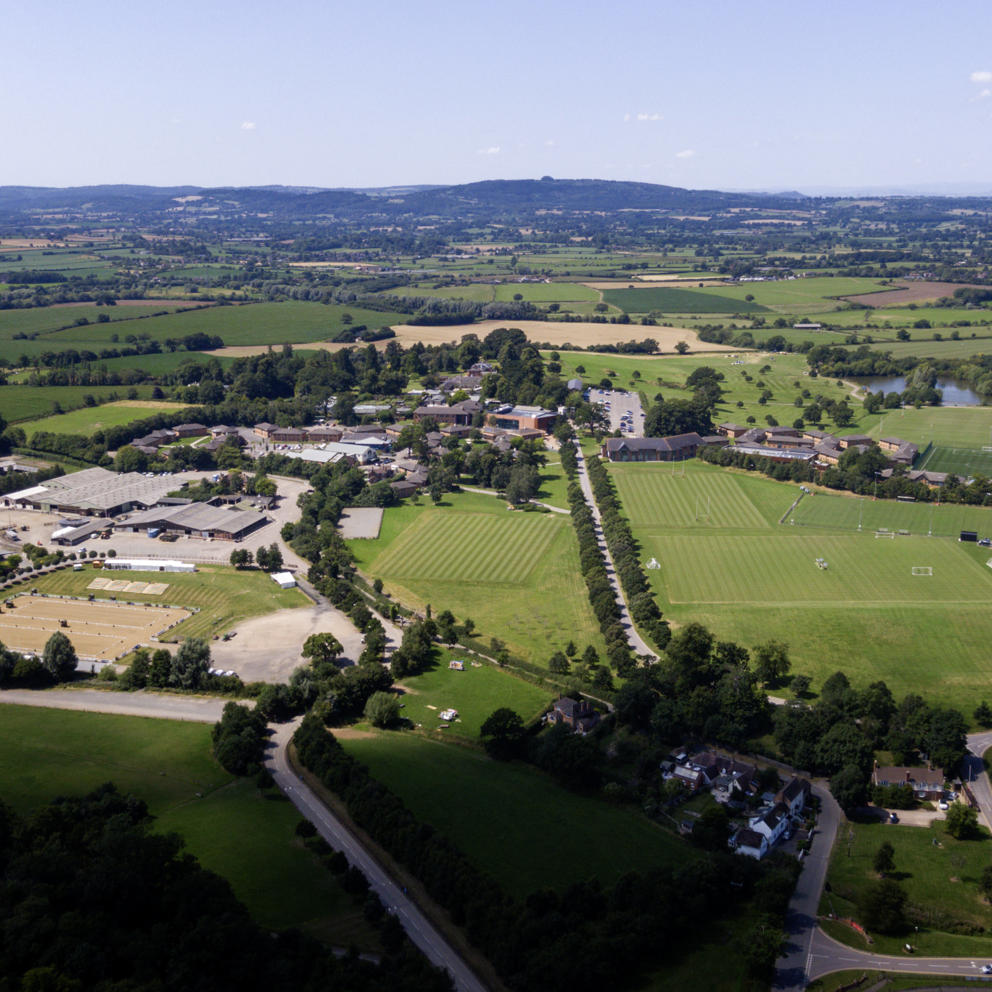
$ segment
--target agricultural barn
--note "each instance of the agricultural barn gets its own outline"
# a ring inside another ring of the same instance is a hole
[[[602,454],[612,461],[631,462],[658,461],[676,461],[694,457],[699,447],[711,444],[724,445],[726,441],[725,437],[703,438],[697,433],[693,432],[664,438],[608,438],[602,448]]]
[[[82,524],[68,525],[60,527],[53,531],[51,538],[53,543],[63,546],[74,546],[96,535],[104,529],[106,522],[102,520],[89,520]]]
[[[487,415],[486,420],[488,424],[509,430],[532,429],[547,433],[553,428],[558,417],[557,413],[532,406],[504,406]]]
[[[103,566],[105,570],[122,570],[156,572],[173,572],[192,573],[196,572],[195,565],[176,560],[162,559],[132,559],[117,558],[106,560]]]
[[[147,477],[139,473],[118,474],[101,468],[92,468],[47,481],[42,485],[3,496],[3,506],[30,508],[69,515],[112,516],[140,507],[152,507],[177,485],[170,477]]]
[[[248,510],[234,510],[198,502],[179,506],[156,507],[133,515],[120,526],[120,530],[136,532],[156,529],[165,532],[171,532],[193,537],[238,541],[269,521],[263,514]]]

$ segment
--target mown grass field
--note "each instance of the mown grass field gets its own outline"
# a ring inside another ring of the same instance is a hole
[[[932,340],[932,331],[922,331],[914,332],[922,336],[920,340],[911,340],[907,342],[877,342],[872,345],[873,349],[890,352],[894,358],[902,358],[908,356],[954,359],[965,358],[982,354],[987,355],[992,353],[992,342],[988,335],[988,327],[977,330],[975,339],[970,338],[972,333],[962,328],[960,340],[949,339],[945,331],[941,341]],[[921,339],[924,334],[928,339]]]
[[[152,416],[159,412],[183,409],[187,404],[148,400],[134,401],[122,400],[93,407],[84,407],[67,413],[54,415],[33,421],[23,427],[30,441],[31,434],[44,431],[65,434],[77,434],[90,435],[97,430],[110,427],[120,426]],[[53,390],[66,388],[83,389],[83,387],[52,387]],[[36,390],[40,393],[51,395],[51,391]],[[4,387],[28,390],[32,387]],[[153,387],[147,385],[146,390],[149,394]],[[93,392],[87,386],[84,392]],[[0,400],[4,391],[0,389]],[[115,390],[120,393],[121,387]]]
[[[658,558],[669,603],[734,604],[831,605],[959,603],[992,603],[992,569],[984,568],[962,552],[957,543],[945,539],[905,538],[878,541],[867,535],[775,534],[758,537],[746,535],[677,535],[644,537],[644,547]],[[912,575],[913,567],[930,567],[932,575]],[[816,565],[816,558],[825,558],[829,565],[825,570]]]
[[[345,327],[363,325],[374,328],[405,321],[409,314],[373,311],[355,307],[294,301],[281,303],[265,303],[228,306],[150,318],[129,326],[128,331],[160,341],[199,332],[221,337],[226,346],[303,343],[327,340]],[[80,329],[76,328],[47,335],[46,340],[52,350],[79,346],[78,342],[84,341],[106,347],[112,335],[121,331],[104,323]],[[351,315],[350,326],[344,319],[347,314]]]
[[[591,642],[601,652],[604,647],[579,568],[577,544],[568,517],[558,514],[509,512],[504,502],[496,497],[465,493],[446,496],[442,506],[407,504],[386,510],[378,540],[348,542],[364,574],[383,579],[386,589],[404,603],[423,609],[429,602],[435,612],[448,608],[460,619],[471,616],[486,643],[491,636],[504,640],[511,651],[542,665],[571,639],[583,648]]]
[[[968,925],[992,928],[992,908],[979,893],[978,884],[982,871],[989,862],[992,840],[984,829],[981,839],[960,841],[950,836],[940,821],[927,828],[870,823],[844,824],[838,834],[828,872],[830,890],[821,899],[820,911],[860,917],[856,908],[861,892],[878,878],[872,867],[873,857],[884,840],[893,845],[895,870],[892,876],[901,883],[910,903],[931,914],[933,927],[922,926],[910,939],[920,955],[992,955],[992,938],[954,935],[941,930],[939,919],[949,917]],[[899,953],[904,938],[873,935],[878,953]]]
[[[136,332],[145,322],[140,319],[164,311],[172,311],[195,304],[178,302],[174,304],[96,306],[91,304],[87,305],[58,306],[20,309],[0,310],[0,342],[11,342],[3,345],[2,355],[6,355],[10,349],[16,349],[24,341],[13,341],[13,335],[20,333],[45,335],[59,329],[73,329],[84,337],[91,328],[105,326],[97,323],[98,317],[105,315],[111,323],[117,324],[112,333],[123,335]],[[75,321],[79,319],[86,319],[91,324],[76,328]]]
[[[112,396],[122,397],[132,388],[136,389],[139,399],[146,401],[150,399],[154,386],[150,385],[128,386],[44,386],[38,387],[12,383],[5,386],[0,386],[0,415],[9,423],[25,424],[24,429],[29,434],[38,428],[33,424],[24,423],[49,415],[54,419],[52,412],[56,403],[64,410],[84,409],[84,396],[91,395],[100,403]],[[109,406],[85,408],[84,416],[99,419],[98,409],[107,412]]]
[[[442,650],[434,666],[423,673],[402,680],[402,716],[427,732],[435,732],[444,736],[477,740],[481,725],[495,709],[505,706],[515,711],[527,722],[536,717],[546,708],[551,698],[548,691],[484,662],[474,662],[480,667],[474,667],[470,656],[456,651]],[[449,708],[457,709],[460,718],[443,731],[437,729],[441,723],[438,713]],[[465,671],[451,670],[448,665],[452,659],[464,660]]]
[[[773,638],[788,644],[794,672],[810,675],[816,688],[835,671],[844,670],[858,687],[883,679],[897,696],[915,691],[944,704],[961,706],[961,700],[992,698],[987,645],[992,642],[992,570],[984,563],[992,557],[989,549],[943,537],[914,536],[876,539],[875,528],[910,529],[918,536],[933,511],[935,532],[958,532],[964,521],[981,532],[992,527],[992,509],[900,503],[821,493],[801,500],[795,525],[776,523],[800,492],[796,486],[692,461],[685,463],[685,477],[666,464],[609,465],[645,561],[656,556],[662,568],[646,571],[663,613],[674,625],[699,621],[720,638],[751,647]],[[710,494],[710,520],[695,519],[696,507]],[[933,575],[912,575],[913,566],[931,567]],[[800,510],[817,525],[798,526]],[[856,533],[858,512],[863,512],[864,533]],[[820,570],[814,559],[826,558],[829,568]]]
[[[804,496],[787,520],[789,526],[813,527],[831,530],[857,531],[860,523],[862,532],[869,535],[877,531],[887,530],[891,532],[907,531],[916,536],[932,534],[941,537],[957,537],[961,530],[977,530],[981,536],[992,536],[992,508],[954,504],[910,503],[892,500],[874,500],[870,497],[856,497],[852,495],[821,492]],[[896,544],[907,542],[904,535],[894,538]]]
[[[992,478],[992,451],[981,451],[976,449],[952,447],[934,447],[920,462],[917,467],[922,469],[952,473],[965,480],[979,475],[988,478]]]
[[[906,408],[885,412],[880,421],[874,421],[870,429],[864,432],[875,438],[894,436],[916,443],[922,449],[930,441],[936,446],[956,448],[980,449],[984,446],[992,445],[992,407],[973,406],[969,407],[938,407]]]
[[[170,573],[156,577],[169,584],[169,588],[160,596],[127,595],[135,601],[196,608],[200,611],[162,637],[163,641],[177,641],[189,637],[209,638],[246,618],[280,609],[308,605],[309,601],[299,589],[280,590],[266,573],[255,571],[239,571],[221,566],[198,565],[197,573]],[[41,593],[78,596],[94,595],[95,599],[104,599],[119,594],[87,588],[95,576],[108,574],[89,567],[79,572],[65,569],[43,576],[33,577],[12,588],[8,594],[12,596],[31,588],[37,588]],[[138,580],[149,573],[133,573]]]
[[[754,302],[723,295],[723,288],[719,291],[693,290],[660,286],[653,286],[646,288],[624,289],[611,289],[603,291],[603,301],[630,314],[644,314],[654,311],[669,313],[742,313],[765,312],[766,308]]]
[[[507,890],[520,898],[540,889],[562,889],[574,882],[598,877],[606,885],[614,882],[626,872],[682,862],[696,855],[684,842],[647,820],[639,811],[613,807],[597,798],[584,797],[563,789],[530,765],[492,761],[478,750],[447,745],[411,733],[397,732],[339,736],[340,743],[353,756],[368,766],[373,776],[399,795],[415,815],[447,836],[480,867],[496,877]]]
[[[156,819],[154,829],[184,835],[187,850],[208,868],[225,877],[259,923],[273,928],[299,927],[346,946],[352,939],[368,947],[371,939],[361,917],[331,875],[302,846],[293,831],[300,814],[282,796],[262,796],[251,781],[232,778],[212,759],[209,726],[194,723],[4,705],[0,719],[0,798],[25,815],[59,795],[80,795],[107,781],[143,799]]]

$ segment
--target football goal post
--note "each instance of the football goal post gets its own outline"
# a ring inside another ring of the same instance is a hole
[[[884,530],[880,530],[875,532],[875,538],[890,538],[894,539],[896,537],[896,533],[893,531]]]
[[[912,566],[912,576],[932,576],[933,571],[931,566]]]

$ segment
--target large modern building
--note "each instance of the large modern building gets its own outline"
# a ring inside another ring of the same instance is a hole
[[[629,462],[658,461],[677,461],[693,457],[701,446],[712,445],[724,446],[727,442],[725,437],[701,437],[697,432],[661,438],[650,437],[636,438],[608,438],[601,448],[602,455],[613,461]]]
[[[165,533],[175,533],[193,537],[239,541],[269,521],[267,517],[254,511],[229,509],[197,502],[183,505],[159,506],[134,514],[118,526],[117,530],[135,532],[155,530]]]
[[[509,430],[528,429],[540,430],[546,433],[551,431],[557,420],[558,416],[555,412],[532,406],[514,406],[506,405],[486,415],[486,422],[493,426]]]
[[[109,517],[138,508],[147,508],[155,505],[177,486],[176,479],[166,476],[149,477],[138,473],[117,473],[101,468],[93,468],[49,480],[39,485],[7,494],[2,497],[2,506],[33,509],[70,515],[83,515]]]

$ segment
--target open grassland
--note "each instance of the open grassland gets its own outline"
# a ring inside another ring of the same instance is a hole
[[[56,403],[65,411],[84,407],[84,397],[91,396],[99,403],[112,396],[121,396],[132,387],[137,390],[139,400],[146,401],[150,399],[154,386],[144,385],[133,387],[111,386],[32,386],[13,383],[5,386],[0,386],[0,415],[9,423],[20,423],[49,415],[54,419],[60,415],[52,414]],[[87,408],[79,415],[94,420],[99,420],[102,414],[97,411],[107,412],[108,405]],[[35,423],[25,427],[26,432],[30,433],[37,429]]]
[[[981,839],[960,841],[952,837],[940,821],[928,827],[895,826],[875,822],[843,824],[835,844],[828,873],[829,890],[821,899],[820,911],[860,917],[856,907],[864,890],[879,879],[872,866],[874,855],[884,840],[894,847],[894,878],[900,882],[911,904],[930,916],[932,926],[922,926],[912,937],[913,946],[920,955],[978,955],[987,957],[992,951],[992,938],[954,935],[941,930],[941,918],[980,928],[992,928],[992,908],[979,893],[978,885],[982,871],[988,863],[992,844],[987,831],[983,830]],[[899,953],[904,938],[873,934],[878,953]]]
[[[763,536],[727,535],[692,535],[646,536],[643,544],[661,562],[660,581],[666,586],[666,599],[671,603],[730,604],[817,604],[822,605],[903,603],[992,603],[992,570],[977,564],[951,540],[911,537],[881,540],[865,535],[788,534]],[[912,575],[913,567],[930,567],[932,575]],[[826,559],[830,567],[824,569],[817,566],[816,558]]]
[[[937,341],[932,339],[932,331],[917,332],[928,336],[917,340],[876,343],[872,345],[873,350],[890,352],[893,358],[903,358],[909,356],[925,358],[956,359],[967,358],[977,355],[987,355],[992,353],[992,344],[986,327],[976,332],[976,338],[972,339],[971,334],[962,331],[960,340],[948,339],[946,333],[943,340]]]
[[[892,532],[908,531],[912,535],[933,535],[943,537],[957,537],[961,530],[975,530],[985,536],[992,536],[992,508],[957,504],[913,503],[894,500],[873,500],[870,496],[864,497],[820,492],[803,497],[785,522],[790,525],[834,530],[857,531],[859,527],[866,534],[884,530]],[[905,541],[905,537],[897,536],[893,541],[898,544]]]
[[[150,375],[157,376],[172,372],[185,364],[194,363],[205,364],[216,360],[223,367],[227,367],[235,360],[231,357],[200,352],[177,351],[111,359],[100,359],[89,364],[94,368],[115,371],[137,368]]]
[[[582,647],[591,642],[599,651],[604,648],[580,572],[576,541],[569,521],[564,515],[508,512],[504,502],[494,497],[466,493],[446,496],[445,506],[409,505],[386,509],[379,539],[348,542],[362,570],[372,578],[382,578],[387,590],[402,602],[422,610],[429,602],[435,612],[448,608],[460,619],[472,617],[481,636],[501,638],[513,652],[542,665],[571,639]]]
[[[992,532],[992,509],[872,500],[822,492],[804,497],[795,511],[797,525],[776,523],[800,492],[797,486],[689,461],[684,468],[663,464],[609,465],[645,561],[655,556],[662,568],[647,572],[662,611],[675,625],[699,621],[719,637],[751,647],[773,638],[788,643],[794,671],[812,676],[816,687],[837,669],[847,672],[857,686],[884,679],[897,695],[915,691],[948,705],[992,695],[987,646],[992,638],[992,569],[985,566],[991,550],[945,538],[916,536],[875,539],[875,529],[906,530],[925,536],[933,514],[934,532],[956,535],[962,527]],[[932,575],[912,575],[914,567],[931,568]],[[828,569],[817,568],[816,558],[827,560]],[[702,517],[709,494],[709,520]],[[856,533],[859,513],[864,532]]]
[[[12,340],[15,334],[34,334],[45,335],[57,330],[71,328],[84,337],[90,327],[105,326],[96,322],[100,315],[108,317],[110,323],[119,325],[112,331],[123,336],[129,333],[137,333],[144,321],[140,319],[167,310],[173,311],[184,306],[188,307],[194,304],[156,302],[148,305],[97,306],[93,303],[20,309],[0,310],[0,342],[11,342],[3,345],[3,356],[26,342]],[[88,326],[76,327],[75,322],[81,318],[91,322]]]
[[[439,657],[433,667],[418,675],[404,679],[401,684],[403,709],[402,716],[424,731],[441,733],[439,713],[449,708],[457,709],[460,717],[443,731],[444,736],[477,740],[481,725],[496,708],[507,707],[515,711],[527,722],[538,717],[550,702],[550,692],[485,662],[472,662],[471,657],[454,650],[437,651]],[[451,670],[448,665],[452,659],[464,660],[464,671]]]
[[[222,337],[225,345],[280,345],[327,340],[347,326],[365,325],[375,328],[404,321],[409,315],[367,310],[357,307],[294,301],[226,306],[149,318],[129,326],[129,331],[159,341],[199,333]],[[91,349],[107,346],[113,335],[121,331],[105,324],[94,324],[84,328],[74,328],[45,336],[51,350],[80,346],[79,342],[86,342]],[[351,317],[350,325],[344,318],[349,313]]]
[[[655,530],[697,528],[765,529],[775,525],[788,506],[792,494],[781,484],[752,475],[728,472],[695,460],[663,465],[647,463],[613,464],[611,469],[624,509],[633,527]]]
[[[113,595],[122,600],[195,608],[200,612],[162,636],[162,641],[175,641],[190,637],[210,637],[246,618],[281,609],[307,605],[309,601],[299,589],[280,590],[266,573],[255,571],[239,571],[221,566],[198,566],[197,573],[154,573],[157,578],[170,584],[163,596],[148,597],[133,593],[123,595],[104,590],[93,590],[88,587],[95,576],[109,574],[88,567],[78,572],[66,569],[38,577],[32,577],[12,588],[8,595],[14,595],[36,587],[41,593],[89,597],[92,593],[96,600],[108,599]],[[139,580],[147,577],[149,573],[129,572],[127,577]]]
[[[874,420],[870,429],[864,432],[875,438],[894,436],[916,443],[922,449],[928,442],[941,447],[979,449],[992,443],[992,407],[924,407],[919,409],[907,408],[885,412],[880,420]]]
[[[481,868],[494,876],[518,898],[540,889],[563,889],[572,883],[598,877],[606,885],[614,882],[626,872],[678,863],[694,857],[694,850],[638,813],[566,791],[530,765],[495,762],[474,749],[456,747],[406,732],[340,737],[343,748],[370,768],[372,775],[398,794],[415,814],[447,836]]]
[[[860,329],[864,328],[877,337],[884,336],[894,340],[894,330],[904,328],[909,331],[911,340],[925,341],[933,338],[933,330],[929,328],[914,328],[914,324],[924,318],[934,327],[948,327],[958,322],[971,322],[975,327],[961,326],[957,329],[961,337],[970,337],[972,332],[988,336],[988,329],[977,326],[992,320],[992,312],[981,308],[923,306],[919,307],[893,306],[869,310],[859,308],[803,314],[813,322],[821,322]]]
[[[669,313],[739,313],[764,312],[766,308],[753,302],[722,295],[722,289],[713,291],[684,289],[658,285],[645,288],[604,290],[603,301],[628,313],[645,314],[654,311]]]
[[[837,401],[847,398],[855,416],[852,426],[838,433],[865,432],[880,419],[865,413],[860,401],[850,398],[851,387],[832,379],[809,377],[805,356],[795,354],[771,354],[736,350],[723,354],[695,354],[684,356],[648,357],[609,355],[569,351],[560,351],[563,378],[579,377],[588,386],[596,386],[605,376],[617,388],[640,391],[650,405],[659,392],[665,399],[689,399],[693,393],[684,387],[688,376],[700,366],[709,366],[722,374],[724,395],[714,414],[714,422],[731,421],[744,424],[748,416],[754,416],[757,425],[764,426],[769,415],[784,425],[791,425],[803,411],[794,404],[798,397],[807,405],[815,395],[821,395]],[[758,401],[766,388],[773,395],[763,404]],[[802,398],[803,391],[810,392],[810,398]],[[644,328],[653,335],[655,328]],[[759,371],[767,365],[768,372]]]
[[[547,283],[528,283],[506,282],[498,284],[475,283],[465,286],[449,286],[437,288],[426,286],[412,288],[406,293],[410,295],[438,297],[484,303],[496,301],[513,301],[518,294],[525,301],[539,303],[599,302],[600,292],[578,283],[561,282]]]
[[[202,724],[4,705],[0,722],[0,798],[25,815],[59,795],[80,795],[107,781],[145,801],[156,818],[155,830],[179,832],[186,840],[186,849],[206,867],[225,877],[259,923],[273,928],[299,927],[343,945],[355,940],[368,945],[367,928],[331,875],[302,846],[293,831],[299,815],[283,796],[262,796],[250,781],[236,779],[224,772],[211,755],[210,728]]]
[[[104,428],[120,426],[166,411],[183,409],[187,404],[161,401],[142,400],[138,401],[125,400],[94,407],[85,407],[68,413],[55,415],[31,422],[24,428],[29,438],[33,433],[44,431],[62,434],[74,434],[91,435],[96,431]],[[3,387],[27,389],[32,387]],[[51,387],[55,390],[70,387]],[[0,388],[0,399],[4,395]]]

